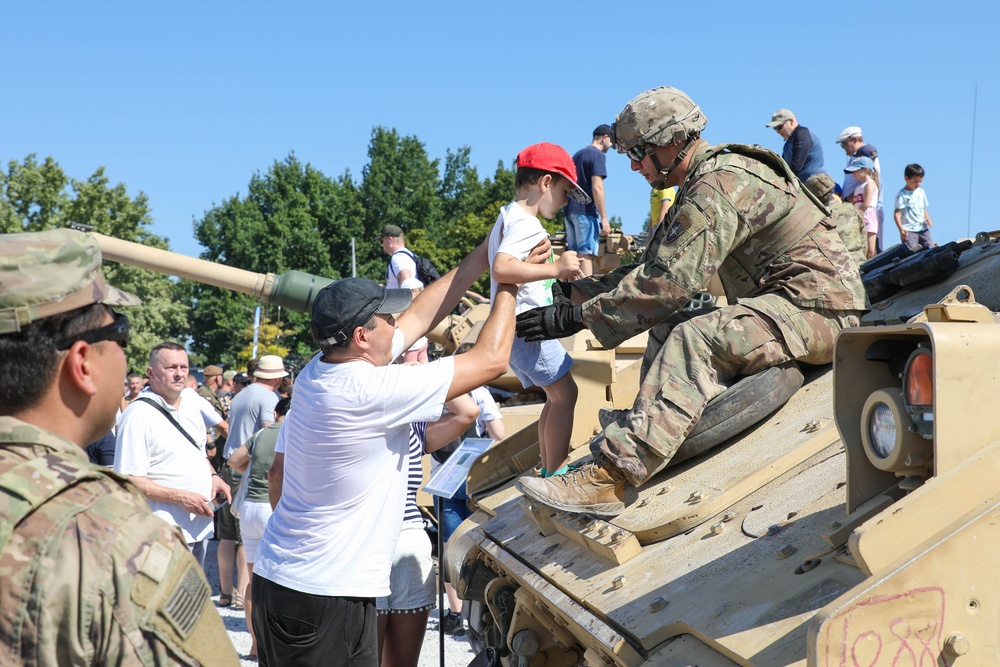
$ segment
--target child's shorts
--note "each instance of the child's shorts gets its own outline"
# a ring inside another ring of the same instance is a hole
[[[509,363],[510,367],[525,388],[532,386],[545,387],[551,385],[568,372],[572,365],[572,360],[560,342],[556,340],[550,340],[535,342],[525,342],[523,338],[515,337],[513,344]]]

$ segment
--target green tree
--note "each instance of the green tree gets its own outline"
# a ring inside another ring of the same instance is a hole
[[[438,161],[429,159],[423,144],[414,136],[401,137],[395,129],[374,127],[368,151],[369,161],[362,173],[361,200],[364,216],[364,240],[359,243],[359,275],[376,280],[384,280],[386,260],[377,241],[382,228],[387,224],[396,224],[408,234],[413,230],[420,229],[436,230],[441,226],[442,215],[439,185]]]
[[[269,318],[262,318],[258,332],[257,358],[266,355],[275,355],[285,358],[290,356],[291,349],[284,344],[294,338],[294,331],[284,328],[280,324],[271,322]],[[247,362],[254,358],[253,353],[253,325],[243,329],[241,333],[242,338],[245,342],[236,357],[236,364],[241,368],[246,366]]]
[[[82,223],[93,227],[95,232],[167,250],[167,241],[149,231],[152,219],[146,196],[141,192],[134,198],[130,197],[124,184],[110,185],[101,166],[87,180],[70,179],[50,156],[40,164],[33,153],[20,162],[10,161],[6,171],[0,172],[0,231],[7,233],[38,231],[64,227],[72,223]],[[132,340],[126,353],[130,370],[143,373],[147,366],[149,349],[167,339],[183,342],[186,335],[188,308],[179,296],[176,283],[167,276],[123,264],[105,261],[103,269],[108,282],[140,297],[142,305],[128,309]]]
[[[283,162],[276,161],[265,174],[256,173],[251,177],[246,198],[232,196],[210,210],[195,225],[195,236],[205,249],[201,258],[258,273],[282,273],[293,269],[335,279],[341,277],[331,264],[332,249],[327,242],[327,234],[337,227],[334,195],[338,186],[319,171],[290,154]],[[234,364],[244,341],[232,334],[243,330],[252,320],[256,299],[203,284],[188,285],[189,295],[196,305],[192,317],[192,349],[214,363]],[[292,355],[307,355],[314,347],[308,328],[309,314],[285,310],[283,314],[289,330],[295,332],[288,344]],[[277,317],[278,307],[265,305],[265,316]]]

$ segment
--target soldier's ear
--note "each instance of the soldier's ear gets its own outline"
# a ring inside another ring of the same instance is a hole
[[[70,386],[60,388],[63,389],[68,388],[82,393],[87,396],[93,396],[97,394],[100,385],[95,375],[101,371],[100,367],[102,360],[98,354],[94,345],[83,341],[77,341],[64,353],[59,372],[61,383],[66,383]]]

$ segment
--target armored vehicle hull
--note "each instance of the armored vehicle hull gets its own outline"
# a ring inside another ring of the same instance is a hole
[[[626,512],[611,520],[558,511],[527,500],[497,474],[489,451],[470,473],[469,488],[477,511],[450,540],[447,570],[469,608],[470,635],[479,651],[478,664],[513,665],[997,665],[1000,619],[995,612],[998,578],[989,556],[1000,542],[1000,425],[990,409],[1000,385],[997,271],[1000,248],[987,233],[957,256],[952,274],[917,290],[900,289],[874,307],[864,326],[841,333],[832,367],[802,367],[806,381],[781,408],[740,435],[670,468],[626,495]],[[587,457],[586,447],[574,451],[578,460]]]

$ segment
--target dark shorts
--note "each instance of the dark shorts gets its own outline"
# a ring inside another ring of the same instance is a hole
[[[258,657],[261,667],[286,666],[341,665],[355,667],[378,667],[375,599],[320,596],[293,590],[254,574],[252,581],[252,624],[258,643]]]
[[[231,540],[241,545],[242,541],[239,530],[239,521],[232,514],[230,504],[227,503],[215,513],[216,519],[216,538],[222,540]],[[241,477],[227,465],[223,465],[220,475],[225,482],[229,485],[232,496],[235,496]]]

